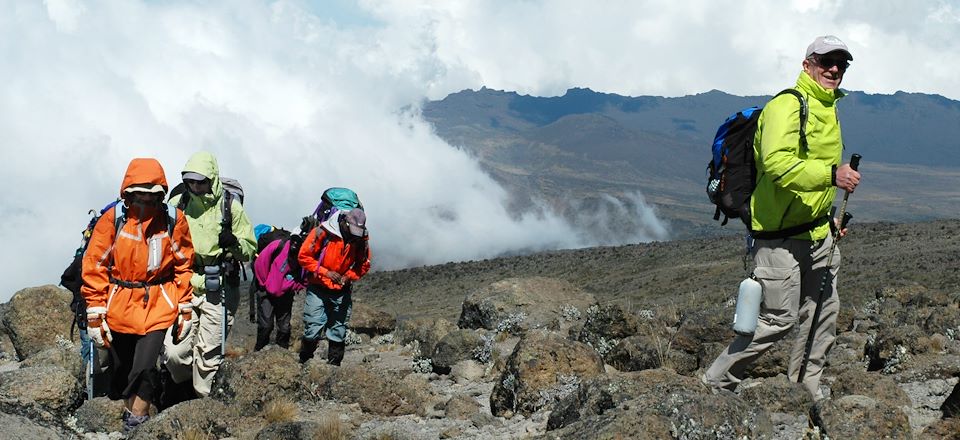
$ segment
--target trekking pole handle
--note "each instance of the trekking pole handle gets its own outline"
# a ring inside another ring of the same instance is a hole
[[[850,165],[851,169],[857,171],[859,166],[860,160],[863,157],[859,154],[854,153],[851,157]]]

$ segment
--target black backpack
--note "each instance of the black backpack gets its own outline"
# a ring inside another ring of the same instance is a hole
[[[757,174],[753,146],[755,133],[757,129],[761,108],[754,106],[742,110],[728,117],[718,129],[712,145],[712,158],[707,167],[707,183],[706,192],[711,202],[716,206],[713,219],[720,221],[720,214],[724,216],[721,225],[726,225],[729,218],[740,218],[750,231],[752,223],[750,208],[750,199],[756,185]],[[792,94],[800,101],[800,139],[801,149],[807,150],[805,127],[809,111],[807,103],[802,94],[795,89],[789,88],[775,95]]]

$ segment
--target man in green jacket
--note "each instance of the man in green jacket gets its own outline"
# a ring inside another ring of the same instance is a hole
[[[823,397],[819,384],[826,355],[835,340],[839,303],[835,281],[840,259],[839,248],[833,247],[830,212],[838,188],[852,193],[860,181],[860,174],[848,164],[840,165],[843,146],[835,103],[844,95],[838,88],[853,57],[845,44],[835,36],[821,36],[808,46],[796,88],[805,98],[810,111],[805,126],[806,147],[802,145],[800,134],[800,105],[796,97],[786,94],[774,98],[762,110],[754,140],[754,155],[758,172],[757,185],[751,197],[752,230],[755,237],[751,249],[755,264],[754,277],[763,287],[763,301],[757,328],[753,336],[739,336],[722,352],[703,376],[703,382],[714,387],[734,390],[743,378],[747,366],[775,343],[787,336],[799,320],[799,331],[791,351],[787,375],[796,383],[803,362],[807,337],[813,324],[815,333],[803,384],[816,400]],[[831,285],[820,298],[821,283],[827,270],[831,272]],[[819,298],[821,302],[821,313],[817,323],[811,322]],[[786,230],[792,230],[795,235],[779,238],[768,238]],[[831,267],[826,267],[830,249],[835,249]],[[842,237],[846,230],[837,232]]]
[[[221,182],[217,161],[210,152],[197,152],[189,159],[182,172],[186,191],[170,199],[169,203],[181,207],[188,222],[195,250],[194,273],[191,282],[193,289],[193,332],[179,344],[175,344],[169,334],[165,342],[165,365],[174,383],[185,384],[192,376],[192,386],[197,395],[203,397],[209,394],[214,376],[222,361],[222,342],[225,338],[223,320],[226,319],[227,333],[232,326],[239,300],[239,271],[241,263],[250,260],[256,249],[253,227],[238,199],[232,198],[228,208],[232,220],[229,226],[224,224],[226,192]],[[224,299],[228,316],[223,317]]]

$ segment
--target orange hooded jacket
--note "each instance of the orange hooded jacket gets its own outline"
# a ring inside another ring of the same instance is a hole
[[[297,258],[305,272],[305,282],[314,285],[321,285],[331,290],[340,290],[344,288],[327,276],[327,271],[334,271],[344,276],[352,282],[358,280],[370,270],[370,252],[368,244],[368,237],[364,237],[362,245],[346,242],[342,239],[338,223],[339,213],[311,230],[301,247]]]
[[[167,231],[168,214],[165,206],[141,207],[124,200],[122,210],[126,218],[119,230],[115,230],[115,209],[106,211],[97,222],[82,261],[83,286],[81,291],[89,307],[107,307],[106,321],[113,332],[142,335],[152,331],[166,329],[173,324],[179,312],[178,303],[189,303],[192,298],[191,276],[194,251],[186,218],[178,209],[172,238]],[[165,193],[168,187],[162,167],[155,159],[138,159],[130,162],[121,186],[121,197],[125,197],[124,190],[133,185],[146,184],[161,185]],[[151,263],[149,255],[151,242],[159,249],[159,258]],[[123,287],[117,283],[146,283],[147,287]]]

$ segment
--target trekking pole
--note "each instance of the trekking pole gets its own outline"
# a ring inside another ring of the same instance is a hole
[[[94,364],[95,358],[96,348],[91,337],[88,343],[89,343],[89,353],[87,361],[87,373],[86,375],[87,381],[86,385],[87,399],[91,401],[94,397]]]
[[[810,330],[806,341],[803,361],[800,367],[798,378],[798,383],[802,383],[805,375],[815,337],[816,326],[821,314],[822,306],[822,299],[830,282],[831,275],[832,261],[840,232],[852,217],[846,211],[847,204],[850,192],[846,191],[841,205],[840,212],[841,223],[836,233],[832,242],[824,274],[816,301],[815,311],[812,318]],[[857,170],[862,156],[858,154],[853,154],[851,158],[850,165],[851,169]]]

